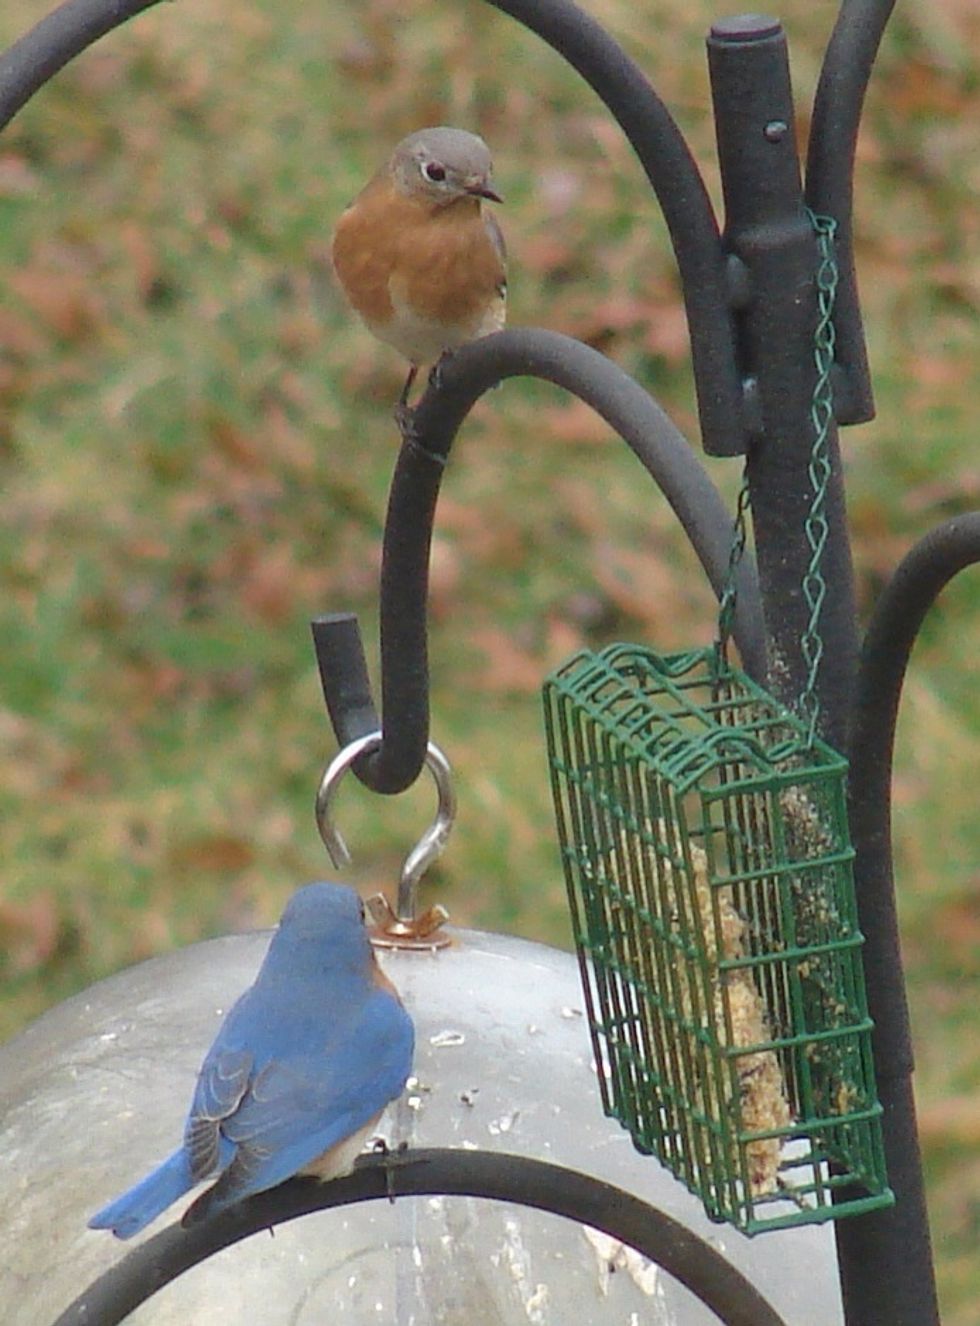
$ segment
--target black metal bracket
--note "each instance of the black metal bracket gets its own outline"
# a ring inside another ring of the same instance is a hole
[[[794,113],[785,33],[777,22],[750,15],[714,25],[708,39],[708,56],[726,215],[725,240],[739,294],[737,342],[752,432],[746,459],[768,646],[768,688],[791,708],[804,690],[807,672],[800,645],[810,616],[802,590],[811,552],[802,534],[813,499],[808,473],[814,439],[809,415],[817,373],[814,357],[814,336],[817,319],[817,246],[804,201],[793,126]],[[829,535],[822,568],[827,587],[820,624],[825,647],[818,683],[822,735],[839,750],[846,751],[858,647],[841,465],[836,432],[832,428],[827,447],[832,473],[825,506]]]

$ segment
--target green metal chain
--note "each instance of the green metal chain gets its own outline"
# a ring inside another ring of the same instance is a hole
[[[828,444],[828,438],[834,418],[831,372],[834,360],[835,332],[832,319],[839,275],[834,244],[837,224],[835,219],[807,211],[816,236],[819,258],[816,281],[817,286],[819,317],[814,339],[814,357],[817,373],[810,414],[814,435],[808,472],[813,495],[804,529],[810,552],[810,560],[801,586],[810,615],[801,639],[801,651],[807,670],[807,677],[799,703],[800,715],[808,725],[808,742],[812,747],[821,711],[816,683],[823,652],[823,642],[819,632],[819,620],[826,593],[826,584],[821,567],[829,529],[826,513],[826,495],[832,472]]]
[[[806,209],[817,239],[819,262],[816,278],[819,316],[814,338],[814,356],[817,372],[810,413],[814,435],[808,473],[813,496],[804,529],[811,555],[801,588],[810,615],[800,643],[807,674],[799,702],[800,715],[808,725],[808,746],[815,740],[821,710],[816,685],[824,646],[819,631],[819,622],[827,587],[821,567],[829,530],[825,509],[827,488],[832,474],[828,450],[828,437],[834,418],[831,372],[834,360],[835,333],[832,319],[839,275],[834,246],[837,223],[832,217],[818,215]],[[737,597],[736,576],[746,545],[750,495],[747,477],[744,473],[737,501],[727,575],[719,603],[718,661],[724,660],[733,625]]]
[[[718,644],[717,655],[719,664],[726,658],[728,642],[732,632],[737,599],[737,574],[747,542],[747,516],[750,506],[750,495],[747,472],[743,471],[741,487],[737,497],[730,552],[724,587],[719,602]]]

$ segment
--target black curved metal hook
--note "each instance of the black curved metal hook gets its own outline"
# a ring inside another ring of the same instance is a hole
[[[896,0],[843,0],[825,56],[813,106],[806,172],[806,202],[815,212],[832,216],[837,222],[836,246],[839,277],[834,322],[836,336],[835,413],[840,424],[854,424],[874,418],[874,403],[858,297],[853,246],[853,186],[855,151],[864,98],[882,35]]]
[[[415,412],[412,432],[399,453],[388,502],[381,580],[382,723],[370,702],[370,687],[356,620],[350,616],[321,618],[313,627],[327,704],[338,741],[342,746],[380,726],[384,734],[381,748],[357,762],[353,771],[372,790],[390,795],[411,786],[422,768],[429,732],[427,630],[428,560],[435,510],[445,464],[458,429],[476,400],[490,387],[514,375],[532,376],[557,384],[592,406],[622,437],[661,488],[684,527],[717,595],[724,589],[731,543],[731,516],[685,438],[649,394],[612,361],[586,345],[553,331],[514,328],[468,344],[443,362]],[[746,558],[738,573],[734,637],[746,669],[758,679],[765,675],[765,648],[761,609],[754,564]]]
[[[0,130],[4,127],[40,87],[76,56],[101,37],[138,14],[156,5],[161,0],[66,0],[0,55]]]
[[[926,535],[902,560],[877,603],[864,643],[859,671],[849,783],[851,836],[855,850],[855,876],[859,923],[865,937],[864,960],[869,1011],[875,1025],[873,1036],[876,1082],[888,1125],[884,1132],[886,1166],[896,1201],[894,1208],[848,1221],[848,1238],[837,1243],[847,1321],[869,1322],[900,1317],[925,1325],[939,1320],[912,1088],[913,1057],[894,885],[891,822],[891,780],[896,725],[904,679],[911,652],[925,618],[941,591],[957,573],[980,562],[980,512],[950,519]],[[882,1248],[901,1250],[902,1274],[884,1279],[868,1275],[868,1265],[882,1265]]]
[[[911,652],[926,616],[946,584],[963,570],[980,562],[980,511],[952,518],[927,534],[904,556],[878,601],[864,643],[858,677],[853,749],[850,770],[850,825],[855,849],[859,919],[866,938],[864,962],[869,978],[869,1010],[876,1023],[878,1075],[910,1072],[912,1061],[895,901],[891,835],[891,787],[895,734],[903,684]]]
[[[740,455],[745,448],[743,387],[738,370],[726,262],[714,213],[703,181],[680,130],[644,74],[603,27],[570,0],[488,0],[495,7],[513,17],[544,40],[584,78],[614,116],[637,155],[656,196],[668,228],[681,277],[688,322],[703,444],[708,455]]]
[[[360,1159],[351,1175],[324,1184],[297,1178],[252,1198],[233,1209],[188,1228],[174,1224],[143,1243],[107,1271],[60,1315],[53,1326],[115,1326],[159,1289],[211,1255],[258,1232],[316,1211],[391,1197],[457,1195],[507,1202],[558,1215],[601,1231],[629,1245],[667,1271],[719,1317],[726,1326],[787,1326],[754,1286],[711,1245],[677,1221],[632,1194],[587,1175],[552,1164],[517,1155],[450,1149],[429,1149]]]

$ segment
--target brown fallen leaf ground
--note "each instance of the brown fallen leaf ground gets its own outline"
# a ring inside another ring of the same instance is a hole
[[[685,331],[665,228],[627,145],[584,84],[536,40],[487,5],[383,0],[337,5],[205,0],[155,9],[99,44],[40,93],[0,140],[0,1028],[9,1035],[47,1006],[125,964],[213,933],[271,922],[296,885],[329,870],[311,818],[315,784],[334,749],[316,679],[306,623],[320,610],[357,610],[374,667],[379,542],[396,439],[389,414],[404,368],[350,319],[329,273],[331,223],[398,137],[424,123],[453,122],[481,131],[494,148],[512,260],[511,321],[548,326],[587,339],[641,379],[697,443]],[[695,560],[630,455],[589,412],[549,387],[510,382],[481,403],[461,435],[444,488],[433,570],[433,733],[457,766],[461,814],[451,848],[424,886],[462,921],[567,945],[569,934],[551,819],[537,692],[543,671],[581,646],[634,638],[666,649],[711,638],[714,610]],[[938,519],[976,506],[980,281],[980,14],[973,0],[908,0],[897,8],[870,92],[858,154],[857,249],[879,418],[844,435],[859,601],[864,619],[898,557]],[[913,658],[897,747],[895,834],[930,1201],[946,1326],[975,1321],[980,1174],[974,1118],[980,1117],[980,823],[976,814],[978,617],[975,573],[946,590]],[[644,66],[680,122],[718,199],[702,38],[717,5],[587,0]],[[388,886],[431,809],[429,787],[383,802],[351,786],[340,809],[361,887]],[[790,0],[781,9],[790,36],[801,140],[834,7]],[[0,40],[11,40],[50,8],[50,0],[8,0],[0,12]],[[710,462],[711,474],[730,497],[738,487],[737,463]]]

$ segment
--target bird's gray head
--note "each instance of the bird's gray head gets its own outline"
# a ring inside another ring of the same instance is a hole
[[[466,196],[498,202],[502,201],[492,187],[492,163],[489,150],[481,138],[468,132],[450,127],[440,126],[420,130],[407,137],[396,147],[390,162],[391,175],[397,188],[408,195],[425,200],[436,206],[444,206]]]

